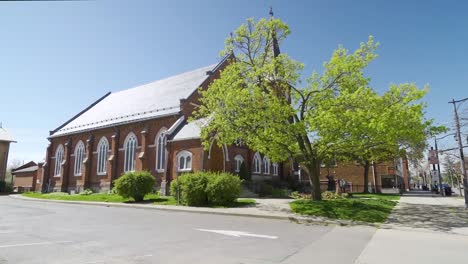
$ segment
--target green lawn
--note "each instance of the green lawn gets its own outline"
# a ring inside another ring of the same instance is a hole
[[[370,194],[360,193],[356,193],[351,195],[353,196],[351,197],[358,198],[362,198],[375,199],[390,200],[397,201],[400,199],[401,195],[399,194]]]
[[[291,202],[290,206],[293,212],[303,215],[319,216],[337,219],[352,220],[373,223],[380,223],[385,222],[388,216],[397,202],[391,200],[387,197],[380,199],[380,197],[361,197],[359,198],[354,198],[330,200],[316,201],[302,199]],[[375,198],[373,199],[361,199],[363,198]]]
[[[134,203],[133,199],[124,198],[116,194],[96,193],[88,195],[81,195],[79,194],[69,195],[65,193],[50,193],[46,194],[29,192],[30,193],[24,193],[21,195],[28,197],[34,198],[55,200],[78,201],[90,201],[101,202],[124,203]],[[160,196],[157,194],[148,194],[142,203],[150,203],[160,205],[177,205],[177,201],[174,197],[170,196]],[[255,204],[255,199],[238,199],[237,201],[228,207],[241,207],[250,206]]]
[[[47,193],[47,194],[28,192],[30,193],[24,193],[23,196],[35,198],[56,200],[79,201],[85,201],[108,202],[114,202],[119,203],[123,202],[128,203],[134,202],[134,200],[130,198],[124,198],[120,196],[115,194],[99,193],[95,193],[88,195],[82,195],[78,194],[70,195],[63,193],[58,192],[56,193]],[[149,194],[145,196],[145,202],[151,202],[153,201],[162,203],[167,202],[171,198],[175,201],[172,197],[163,197],[156,194]]]

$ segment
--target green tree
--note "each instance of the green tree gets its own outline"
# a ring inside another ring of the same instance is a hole
[[[461,179],[461,174],[460,163],[456,161],[454,157],[450,154],[445,154],[443,160],[441,164],[444,169],[443,175],[445,176],[444,182],[445,181],[453,185],[451,186],[459,188],[460,187]]]
[[[333,54],[329,62],[325,62],[322,74],[313,73],[305,87],[299,89],[300,75],[303,65],[284,54],[279,54],[279,45],[290,33],[289,27],[279,19],[261,19],[256,22],[249,18],[246,23],[240,26],[231,37],[227,39],[223,55],[235,54],[230,63],[221,73],[221,77],[215,80],[206,91],[202,91],[202,105],[195,114],[195,118],[210,117],[210,123],[202,129],[202,137],[206,148],[215,134],[218,139],[218,144],[230,144],[240,138],[252,149],[267,155],[274,162],[282,161],[292,156],[299,160],[307,170],[313,191],[313,199],[320,200],[320,159],[329,158],[334,152],[321,146],[326,145],[318,135],[318,129],[314,123],[314,117],[321,106],[320,99],[331,96],[341,89],[355,90],[367,86],[369,79],[364,76],[363,70],[376,56],[374,52],[377,46],[371,36],[367,43],[363,43],[352,54],[340,46]]]
[[[344,86],[331,93],[321,95],[319,106],[311,122],[320,139],[318,147],[320,152],[327,154],[333,153],[343,160],[357,160],[364,168],[364,192],[368,192],[369,168],[373,162],[387,161],[394,158],[412,155],[419,157],[426,145],[426,140],[429,129],[433,131],[432,120],[424,120],[425,103],[420,102],[428,88],[419,89],[413,84],[391,85],[388,91],[382,95],[378,94],[363,82],[361,87]]]

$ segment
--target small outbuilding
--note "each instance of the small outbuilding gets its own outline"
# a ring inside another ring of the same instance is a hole
[[[31,161],[19,167],[12,170],[12,174],[14,178],[14,189],[20,192],[35,191],[41,189],[41,183],[38,177],[38,171],[39,167],[37,163]]]

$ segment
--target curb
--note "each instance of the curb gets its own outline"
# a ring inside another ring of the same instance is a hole
[[[270,219],[283,220],[288,220],[295,223],[309,224],[330,226],[364,226],[379,227],[380,224],[369,223],[356,221],[342,220],[335,220],[317,217],[288,215],[268,214],[244,213],[238,212],[216,211],[210,209],[212,208],[194,207],[171,207],[164,205],[127,204],[122,203],[102,202],[64,201],[66,200],[54,200],[26,197],[19,194],[13,194],[8,196],[13,199],[24,200],[36,202],[53,203],[72,204],[94,206],[116,207],[121,208],[131,208],[152,210],[156,210],[176,212],[194,213],[205,214],[246,217]]]

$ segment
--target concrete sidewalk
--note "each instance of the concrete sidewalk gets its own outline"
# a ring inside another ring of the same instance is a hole
[[[75,204],[95,206],[118,207],[154,210],[162,210],[178,212],[186,212],[206,214],[228,215],[237,216],[251,217],[288,220],[295,222],[315,224],[326,225],[353,226],[357,225],[374,226],[379,226],[375,224],[346,220],[330,219],[325,217],[303,216],[292,213],[288,203],[295,199],[254,199],[256,202],[255,206],[232,208],[217,208],[201,207],[179,206],[165,205],[145,204],[123,203],[95,202],[73,201],[53,200],[39,199],[26,197],[19,194],[14,195],[10,195],[11,198],[38,202],[53,203],[60,203]]]
[[[377,263],[381,264],[404,263],[467,263],[468,235],[468,211],[464,209],[464,201],[460,199],[433,195],[429,192],[410,192],[401,197],[400,202],[395,208],[386,224],[376,231],[372,239],[354,264],[366,264]]]
[[[389,218],[386,224],[382,225],[382,228],[387,228],[406,229],[416,231],[431,231],[458,234],[468,234],[468,211],[464,209],[464,200],[452,197],[442,197],[433,195],[429,192],[411,192],[402,196],[399,203],[395,208]]]

